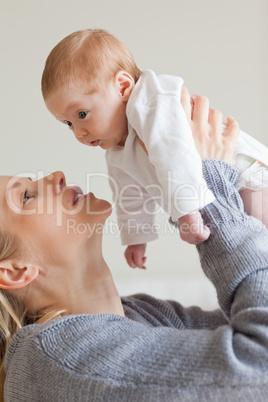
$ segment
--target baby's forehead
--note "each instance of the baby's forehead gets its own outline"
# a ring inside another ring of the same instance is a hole
[[[58,88],[57,90],[52,92],[46,97],[45,102],[47,106],[49,109],[56,108],[64,104],[64,105],[68,104],[68,106],[72,103],[77,103],[83,99],[83,98],[89,94],[85,87],[79,86],[81,85],[75,85],[74,83],[64,87]]]

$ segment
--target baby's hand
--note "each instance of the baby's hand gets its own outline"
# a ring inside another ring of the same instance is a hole
[[[144,264],[146,260],[145,254],[146,248],[146,244],[144,243],[145,244],[140,244],[132,245],[128,246],[125,252],[125,257],[129,266],[133,268],[134,268],[138,267],[142,269],[146,269],[145,265]]]

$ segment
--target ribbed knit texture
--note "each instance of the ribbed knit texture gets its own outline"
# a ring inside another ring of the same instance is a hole
[[[230,310],[234,292],[243,279],[253,271],[254,266],[256,271],[267,267],[268,249],[267,234],[267,230],[260,221],[244,213],[244,206],[241,198],[238,192],[234,186],[238,178],[238,173],[232,166],[222,161],[218,161],[216,165],[213,160],[207,160],[203,162],[203,174],[208,184],[208,186],[214,194],[217,201],[202,209],[201,213],[204,224],[210,228],[211,234],[207,241],[197,246],[201,262],[204,272],[216,287],[220,306],[228,317],[230,314]],[[221,280],[221,287],[217,286]],[[222,270],[226,272],[222,276]]]
[[[263,402],[267,400],[268,387],[268,235],[264,228],[254,230],[259,226],[255,219],[244,215],[242,202],[233,187],[236,180],[236,171],[225,163],[208,160],[204,162],[204,175],[217,200],[202,211],[204,222],[210,226],[211,236],[206,242],[198,246],[202,267],[205,273],[215,286],[222,311],[204,312],[197,307],[185,308],[178,303],[158,300],[147,295],[132,296],[122,299],[126,317],[111,315],[75,315],[60,318],[49,323],[25,327],[14,336],[9,348],[6,360],[7,377],[5,387],[5,402],[33,402],[140,401],[164,402],[173,401],[235,401],[246,401]]]

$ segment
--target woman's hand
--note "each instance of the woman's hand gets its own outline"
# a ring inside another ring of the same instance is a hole
[[[215,109],[209,108],[209,100],[203,96],[195,95],[191,99],[187,88],[183,86],[181,96],[181,102],[192,130],[192,132],[196,147],[202,159],[210,158],[223,160],[229,163],[232,162],[235,146],[240,132],[239,126],[235,119],[231,117],[227,118],[226,130],[222,134],[222,113]]]

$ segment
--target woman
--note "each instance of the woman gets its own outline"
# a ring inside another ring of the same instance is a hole
[[[208,160],[204,161],[204,175],[217,200],[202,210],[202,217],[211,230],[210,239],[198,246],[203,271],[215,285],[221,310],[212,312],[205,312],[198,308],[185,308],[178,303],[161,301],[146,295],[138,295],[120,299],[101,251],[101,234],[94,232],[89,240],[86,235],[67,234],[67,226],[70,213],[77,223],[103,224],[110,211],[108,204],[90,194],[78,199],[78,189],[66,187],[64,175],[59,172],[38,182],[31,182],[27,179],[19,179],[5,190],[9,178],[1,178],[1,194],[5,191],[7,202],[13,209],[8,209],[2,196],[1,221],[5,235],[3,239],[0,284],[2,291],[2,321],[8,324],[3,330],[3,351],[10,332],[15,334],[22,322],[23,328],[13,337],[6,354],[5,401],[186,401],[247,400],[264,401],[268,390],[268,253],[267,248],[268,234],[258,221],[244,214],[242,201],[234,187],[238,174],[227,162]],[[208,108],[208,103],[201,97],[196,98],[192,118],[189,95],[184,93],[183,103],[202,157],[216,157],[230,161],[239,130],[235,121],[230,118],[227,133],[222,137],[220,130],[221,114]],[[90,200],[91,213],[86,213],[86,203]],[[16,307],[18,319],[9,317]],[[37,215],[38,208],[44,212]],[[27,312],[24,317],[19,310]]]

